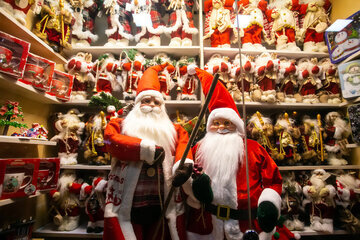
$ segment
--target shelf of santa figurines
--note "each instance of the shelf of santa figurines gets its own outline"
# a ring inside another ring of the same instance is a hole
[[[255,56],[259,55],[264,52],[272,53],[276,53],[278,57],[286,57],[291,59],[310,58],[322,58],[329,57],[328,53],[313,52],[295,51],[288,51],[274,50],[268,49],[264,51],[258,50],[253,50],[251,51],[242,49],[241,53],[250,55]],[[230,57],[232,59],[239,53],[239,49],[237,48],[220,48],[208,47],[204,47],[204,55],[205,63],[212,55],[217,53],[223,55]]]
[[[278,166],[279,170],[282,171],[297,171],[321,169],[328,170],[334,170],[338,169],[347,170],[353,170],[360,169],[360,165],[303,165],[301,166]]]
[[[9,14],[3,9],[0,8],[0,30],[16,37],[24,40],[30,43],[30,51],[33,53],[55,62],[59,64],[64,64],[68,61],[64,57],[57,53],[42,40],[39,38],[32,32],[23,25],[17,21],[14,17]]]
[[[81,170],[111,170],[111,165],[93,165],[79,164],[76,164],[72,165],[62,165],[61,164],[60,169],[64,169]]]
[[[32,232],[32,237],[61,237],[62,239],[73,238],[97,238],[101,239],[103,235],[103,233],[87,233],[86,230],[87,226],[86,223],[82,224],[77,228],[71,231],[59,231],[55,230],[55,227],[53,223],[50,223]]]
[[[252,102],[245,102],[246,108],[255,110],[270,109],[288,109],[292,110],[311,109],[337,109],[343,107],[339,104],[318,103],[287,103],[283,102],[275,103]],[[236,104],[239,109],[242,105],[242,103],[238,102]]]
[[[92,47],[80,48],[75,47],[71,49],[65,49],[64,54],[69,57],[75,55],[79,52],[84,52],[91,53],[94,59],[98,58],[100,56],[105,53],[111,53],[114,55],[119,56],[123,50],[127,51],[131,49],[135,49],[144,54],[148,57],[152,57],[159,53],[165,53],[175,57],[179,57],[185,56],[192,57],[200,55],[200,46],[178,47],[161,46],[153,47],[138,47],[134,46],[122,47],[115,47],[94,46],[90,46]]]
[[[8,205],[13,203],[18,202],[32,198],[34,198],[39,196],[43,193],[39,192],[37,192],[33,195],[31,195],[27,197],[23,197],[15,198],[0,200],[0,207],[3,206]]]
[[[21,144],[26,144],[41,145],[56,146],[57,144],[57,142],[44,139],[36,139],[28,137],[24,137],[8,136],[0,136],[0,143],[4,143]]]

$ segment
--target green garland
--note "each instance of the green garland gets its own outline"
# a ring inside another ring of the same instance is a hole
[[[100,94],[96,96],[92,96],[89,103],[89,106],[98,106],[102,107],[105,112],[107,108],[107,107],[111,105],[112,105],[116,108],[116,112],[117,111],[123,107],[123,104],[116,98],[111,95],[101,92]]]

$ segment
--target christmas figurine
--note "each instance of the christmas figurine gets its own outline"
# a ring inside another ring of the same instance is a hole
[[[125,100],[134,100],[136,95],[136,91],[139,79],[140,79],[143,73],[146,60],[144,56],[141,53],[134,49],[132,49],[127,52],[123,51],[120,57],[120,63],[122,71],[121,73],[123,94]],[[122,58],[123,54],[126,56],[123,60]]]
[[[320,89],[322,85],[319,77],[320,77],[322,72],[322,68],[318,63],[317,59],[315,58],[310,59],[306,58],[301,58],[303,59],[298,60],[297,66],[299,71],[298,75],[299,85],[299,92],[302,97],[304,103],[319,103],[319,100],[317,95],[316,94],[318,89]]]
[[[275,91],[277,75],[278,75],[279,62],[280,62],[275,53],[264,52],[255,59],[256,70],[255,68],[255,82],[259,87],[261,91],[261,96],[254,95],[254,100],[257,101],[273,103],[276,101],[276,91]]]
[[[251,58],[252,57],[241,54],[241,59],[242,69],[240,69],[240,56],[238,53],[232,63],[231,74],[231,79],[234,79],[236,84],[238,88],[241,92],[242,86],[242,82],[240,81],[243,81],[244,87],[244,91],[245,101],[250,102],[252,101],[252,91],[255,91],[254,80],[255,64]],[[240,99],[239,101],[241,101],[242,97],[242,95]]]
[[[270,40],[269,44],[276,43],[276,50],[301,51],[299,47],[296,44],[295,39],[296,35],[296,31],[298,31],[297,18],[297,14],[294,10],[298,5],[298,0],[277,0],[268,5],[269,10],[266,11],[267,17],[273,21],[271,27]]]
[[[303,187],[303,193],[305,197],[303,205],[310,215],[310,228],[316,231],[332,233],[333,231],[333,221],[335,208],[335,204],[334,200],[336,193],[335,187],[327,182],[331,174],[322,169],[314,170],[310,179],[308,185]]]
[[[167,66],[159,72],[160,89],[160,93],[162,94],[165,100],[169,100],[171,99],[170,92],[175,86],[176,85],[173,79],[176,73],[175,65],[168,55],[165,53],[159,53],[154,56],[152,60],[152,64],[154,65],[161,64],[166,64],[167,62]]]
[[[219,73],[219,79],[225,86],[229,81],[230,80],[231,66],[232,66],[228,56],[222,56],[219,54],[213,54],[208,61],[205,66],[204,69],[211,74]]]
[[[90,82],[94,82],[94,77],[91,73],[93,66],[92,60],[92,56],[90,53],[78,52],[75,56],[71,57],[65,65],[65,70],[70,74],[74,76],[74,80],[71,95],[71,100],[87,100],[87,90]]]
[[[264,28],[267,23],[267,19],[266,19],[265,15],[267,8],[267,2],[264,0],[240,0],[237,7],[240,15],[249,15],[248,25],[244,27],[243,32],[244,30],[244,35],[242,38],[242,46],[244,50],[258,50],[262,51],[267,49],[262,45],[262,39],[269,40],[267,34]]]
[[[195,69],[197,66],[194,58],[191,58],[183,56],[176,64],[176,75],[175,75],[177,82],[177,92],[178,92],[177,96],[177,100],[197,100],[197,96],[196,94],[198,87],[198,81],[195,75],[195,71],[191,71],[191,69]]]
[[[302,102],[302,98],[300,94],[297,92],[297,88],[298,84],[297,79],[298,72],[295,60],[290,60],[284,57],[280,59],[280,60],[278,76],[278,80],[277,80],[279,92],[277,92],[277,99],[281,102],[294,103],[298,102]]]
[[[64,48],[71,49],[71,24],[73,20],[71,5],[67,1],[63,0],[45,0],[40,13],[41,20],[36,23],[33,30],[34,34],[46,42],[54,51],[59,52]]]
[[[299,31],[297,34],[297,38],[300,42],[304,42],[303,50],[306,52],[320,52],[327,53],[328,49],[324,41],[324,34],[329,25],[330,21],[328,16],[331,5],[330,0],[300,0],[300,5],[298,5],[298,9],[300,14],[300,18],[299,22],[302,23]]]
[[[51,190],[49,193],[53,203],[52,208],[54,208],[56,213],[53,219],[54,223],[56,226],[56,230],[61,231],[71,231],[75,229],[79,226],[80,212],[80,202],[77,195],[68,188],[76,181],[76,175],[74,170],[69,170],[65,169],[61,174],[58,182],[58,186],[56,190]]]
[[[110,154],[106,151],[106,147],[104,141],[104,136],[103,132],[107,124],[106,120],[105,113],[101,111],[100,113],[93,116],[89,119],[85,126],[85,129],[87,137],[85,141],[85,146],[84,157],[90,164],[99,165],[106,165],[110,164]]]
[[[116,91],[120,89],[119,76],[117,75],[117,71],[120,65],[119,61],[115,59],[113,55],[108,53],[99,57],[94,63],[92,71],[93,74],[95,79],[95,84],[93,92],[97,94],[101,92],[104,92],[108,94],[112,94],[113,91]]]
[[[73,10],[72,14],[75,20],[72,26],[72,39],[71,43],[73,47],[89,47],[91,43],[98,40],[98,35],[94,34],[95,20],[96,16],[98,12],[98,8],[96,0],[70,0],[70,4],[72,5]]]
[[[327,103],[338,104],[342,102],[340,94],[340,81],[337,69],[337,66],[331,63],[330,58],[322,58],[324,59],[320,60],[319,64],[322,68],[322,74],[321,78],[322,82],[322,87],[319,98],[319,101],[323,103]]]
[[[211,43],[211,47],[230,48],[230,44],[237,42],[237,31],[233,23],[234,16],[232,10],[233,0],[206,0],[204,3],[204,10],[206,15],[205,20],[204,40],[209,39]]]
[[[184,47],[192,46],[192,36],[198,33],[198,29],[194,25],[192,12],[195,1],[193,0],[170,0],[166,3],[168,4],[167,10],[169,11],[168,25],[165,29],[166,33],[170,34],[171,40],[169,44],[170,47],[175,47],[186,46]]]
[[[32,6],[33,4],[37,4],[37,0],[2,0],[4,1],[0,1],[0,7],[10,14],[19,22],[23,25],[27,24],[26,23],[26,17],[28,12]]]
[[[86,124],[79,119],[83,116],[77,109],[70,109],[66,114],[58,113],[58,119],[55,123],[55,129],[59,133],[52,138],[51,137],[51,141],[57,141],[59,146],[58,155],[60,159],[60,164],[65,165],[70,165],[77,164],[77,159],[80,143],[81,145],[81,136],[83,132],[85,125]]]
[[[90,185],[86,183],[82,183],[82,184],[74,182],[69,184],[69,191],[74,194],[78,195],[80,201],[84,201],[85,211],[87,215],[89,220],[87,226],[86,233],[99,233],[103,231],[104,225],[104,217],[105,199],[105,195],[107,182],[104,178],[100,177],[96,177],[92,180],[92,184]]]
[[[349,124],[342,117],[338,112],[330,112],[326,115],[325,120],[324,146],[328,154],[328,163],[332,165],[348,165],[347,161],[342,157],[350,154],[345,144],[348,144],[347,139],[351,133],[351,129]]]

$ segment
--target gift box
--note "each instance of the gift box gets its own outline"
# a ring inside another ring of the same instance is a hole
[[[29,196],[35,194],[37,189],[37,181],[39,166],[39,159],[0,159],[0,199],[12,198]]]
[[[26,84],[31,84],[36,88],[43,91],[49,91],[49,90],[51,86],[51,82],[55,67],[55,62],[49,60],[38,56],[34,54],[30,53],[29,53],[25,67],[24,73],[22,78],[19,79],[20,81],[25,83]]]
[[[43,159],[39,159],[39,167],[37,183],[37,189],[40,190],[49,190],[56,189],[59,177],[60,167],[60,159],[58,158],[47,158]]]
[[[339,75],[342,94],[343,98],[348,99],[350,99],[355,98],[360,96],[360,60],[354,60],[356,61],[352,61],[342,64],[339,65],[338,68]]]
[[[73,84],[73,80],[74,76],[57,70],[54,70],[54,72],[52,78],[50,90],[47,93],[50,95],[55,96],[59,99],[63,101],[68,101],[70,98],[71,93]]]
[[[0,72],[2,72],[18,78],[22,77],[29,52],[30,47],[30,43],[18,38],[12,36],[6,33],[0,31]]]

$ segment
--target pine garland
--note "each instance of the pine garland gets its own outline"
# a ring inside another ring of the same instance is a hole
[[[101,92],[100,95],[94,96],[91,97],[89,104],[89,106],[98,106],[102,107],[105,112],[107,108],[107,107],[111,105],[115,107],[117,111],[123,107],[122,103],[116,98],[111,95]]]

